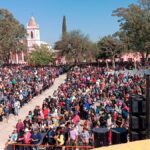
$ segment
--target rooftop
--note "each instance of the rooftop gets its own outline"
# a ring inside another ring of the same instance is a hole
[[[28,24],[29,27],[37,27],[38,26],[34,17],[32,16],[29,21]]]

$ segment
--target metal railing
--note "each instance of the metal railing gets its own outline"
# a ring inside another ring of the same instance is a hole
[[[93,146],[67,146],[51,145],[41,145],[31,144],[27,144],[11,143],[12,144],[7,143],[6,146],[5,150],[32,150],[34,147],[34,150],[36,149],[37,150],[77,150],[75,149],[81,150],[79,149],[83,150],[87,150],[92,149],[95,147]]]

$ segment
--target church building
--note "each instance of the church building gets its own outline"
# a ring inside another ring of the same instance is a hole
[[[27,47],[27,51],[24,53],[25,52],[21,52],[14,54],[11,55],[10,63],[17,64],[25,64],[26,62],[25,57],[27,58],[30,53],[34,50],[34,46],[37,46],[35,45],[40,46],[42,44],[47,46],[51,51],[52,49],[52,47],[47,43],[43,41],[41,41],[40,36],[40,28],[36,21],[34,17],[32,16],[29,21],[26,28],[27,32],[27,36],[26,40],[23,41],[24,45],[25,43]]]
[[[33,49],[34,45],[36,45],[40,46],[42,44],[47,45],[51,51],[52,49],[52,47],[47,43],[43,41],[41,41],[40,36],[40,28],[36,21],[34,17],[32,16],[29,21],[27,27],[27,35],[28,33],[27,40],[27,45],[29,52],[30,53]]]

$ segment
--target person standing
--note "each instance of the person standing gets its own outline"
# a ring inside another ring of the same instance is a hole
[[[22,119],[19,119],[16,125],[17,130],[17,134],[18,133],[22,130],[24,129],[24,125],[22,121],[20,120]]]
[[[50,145],[55,145],[56,142],[54,136],[55,138],[55,133],[53,129],[53,127],[54,126],[50,125],[49,124],[48,129],[49,127],[47,135],[48,143]]]
[[[57,146],[63,146],[65,142],[63,133],[61,127],[57,132],[55,137]]]
[[[24,138],[24,143],[26,144],[30,144],[31,142],[31,133],[29,129],[27,128],[25,129]]]
[[[6,118],[8,124],[9,114],[10,110],[8,105],[7,104],[4,108],[4,114]]]
[[[41,134],[37,131],[39,130],[34,130],[33,134],[31,134],[31,140],[32,144],[36,144],[35,145],[39,143],[41,139]],[[34,149],[32,150],[38,150],[40,149],[36,146],[32,148]]]
[[[90,137],[89,131],[84,127],[83,126],[83,130],[81,134],[81,138],[83,145],[88,146]]]
[[[4,114],[3,110],[3,106],[1,105],[0,105],[0,121],[3,121],[3,112]]]
[[[19,111],[20,107],[20,103],[17,99],[14,103],[14,111],[16,116],[18,116]]]
[[[15,128],[9,138],[9,143],[16,143],[17,141],[18,136],[17,131]]]
[[[80,122],[80,118],[78,114],[79,113],[75,113],[73,117],[72,122],[76,125]]]
[[[69,140],[70,138],[70,144],[71,146],[75,146],[77,143],[78,137],[78,133],[76,129],[76,128],[75,124],[72,129],[70,131],[70,135]]]
[[[64,132],[65,144],[66,146],[69,145],[69,139],[70,125],[71,125],[69,121],[68,123],[67,121],[66,126],[64,130]]]

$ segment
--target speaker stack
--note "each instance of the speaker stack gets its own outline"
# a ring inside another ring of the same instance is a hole
[[[127,143],[127,130],[124,128],[112,128],[112,144],[116,144]]]
[[[95,128],[93,129],[94,137],[94,145],[95,147],[108,146],[108,129],[106,128]]]
[[[147,138],[150,138],[150,72],[149,70],[146,74],[145,72],[146,84],[146,118],[147,132]]]
[[[133,95],[135,96],[131,96],[130,101],[130,141],[134,141],[139,140],[146,139],[147,126],[146,119],[147,118],[146,115],[146,98],[145,100],[144,96],[138,95]]]

